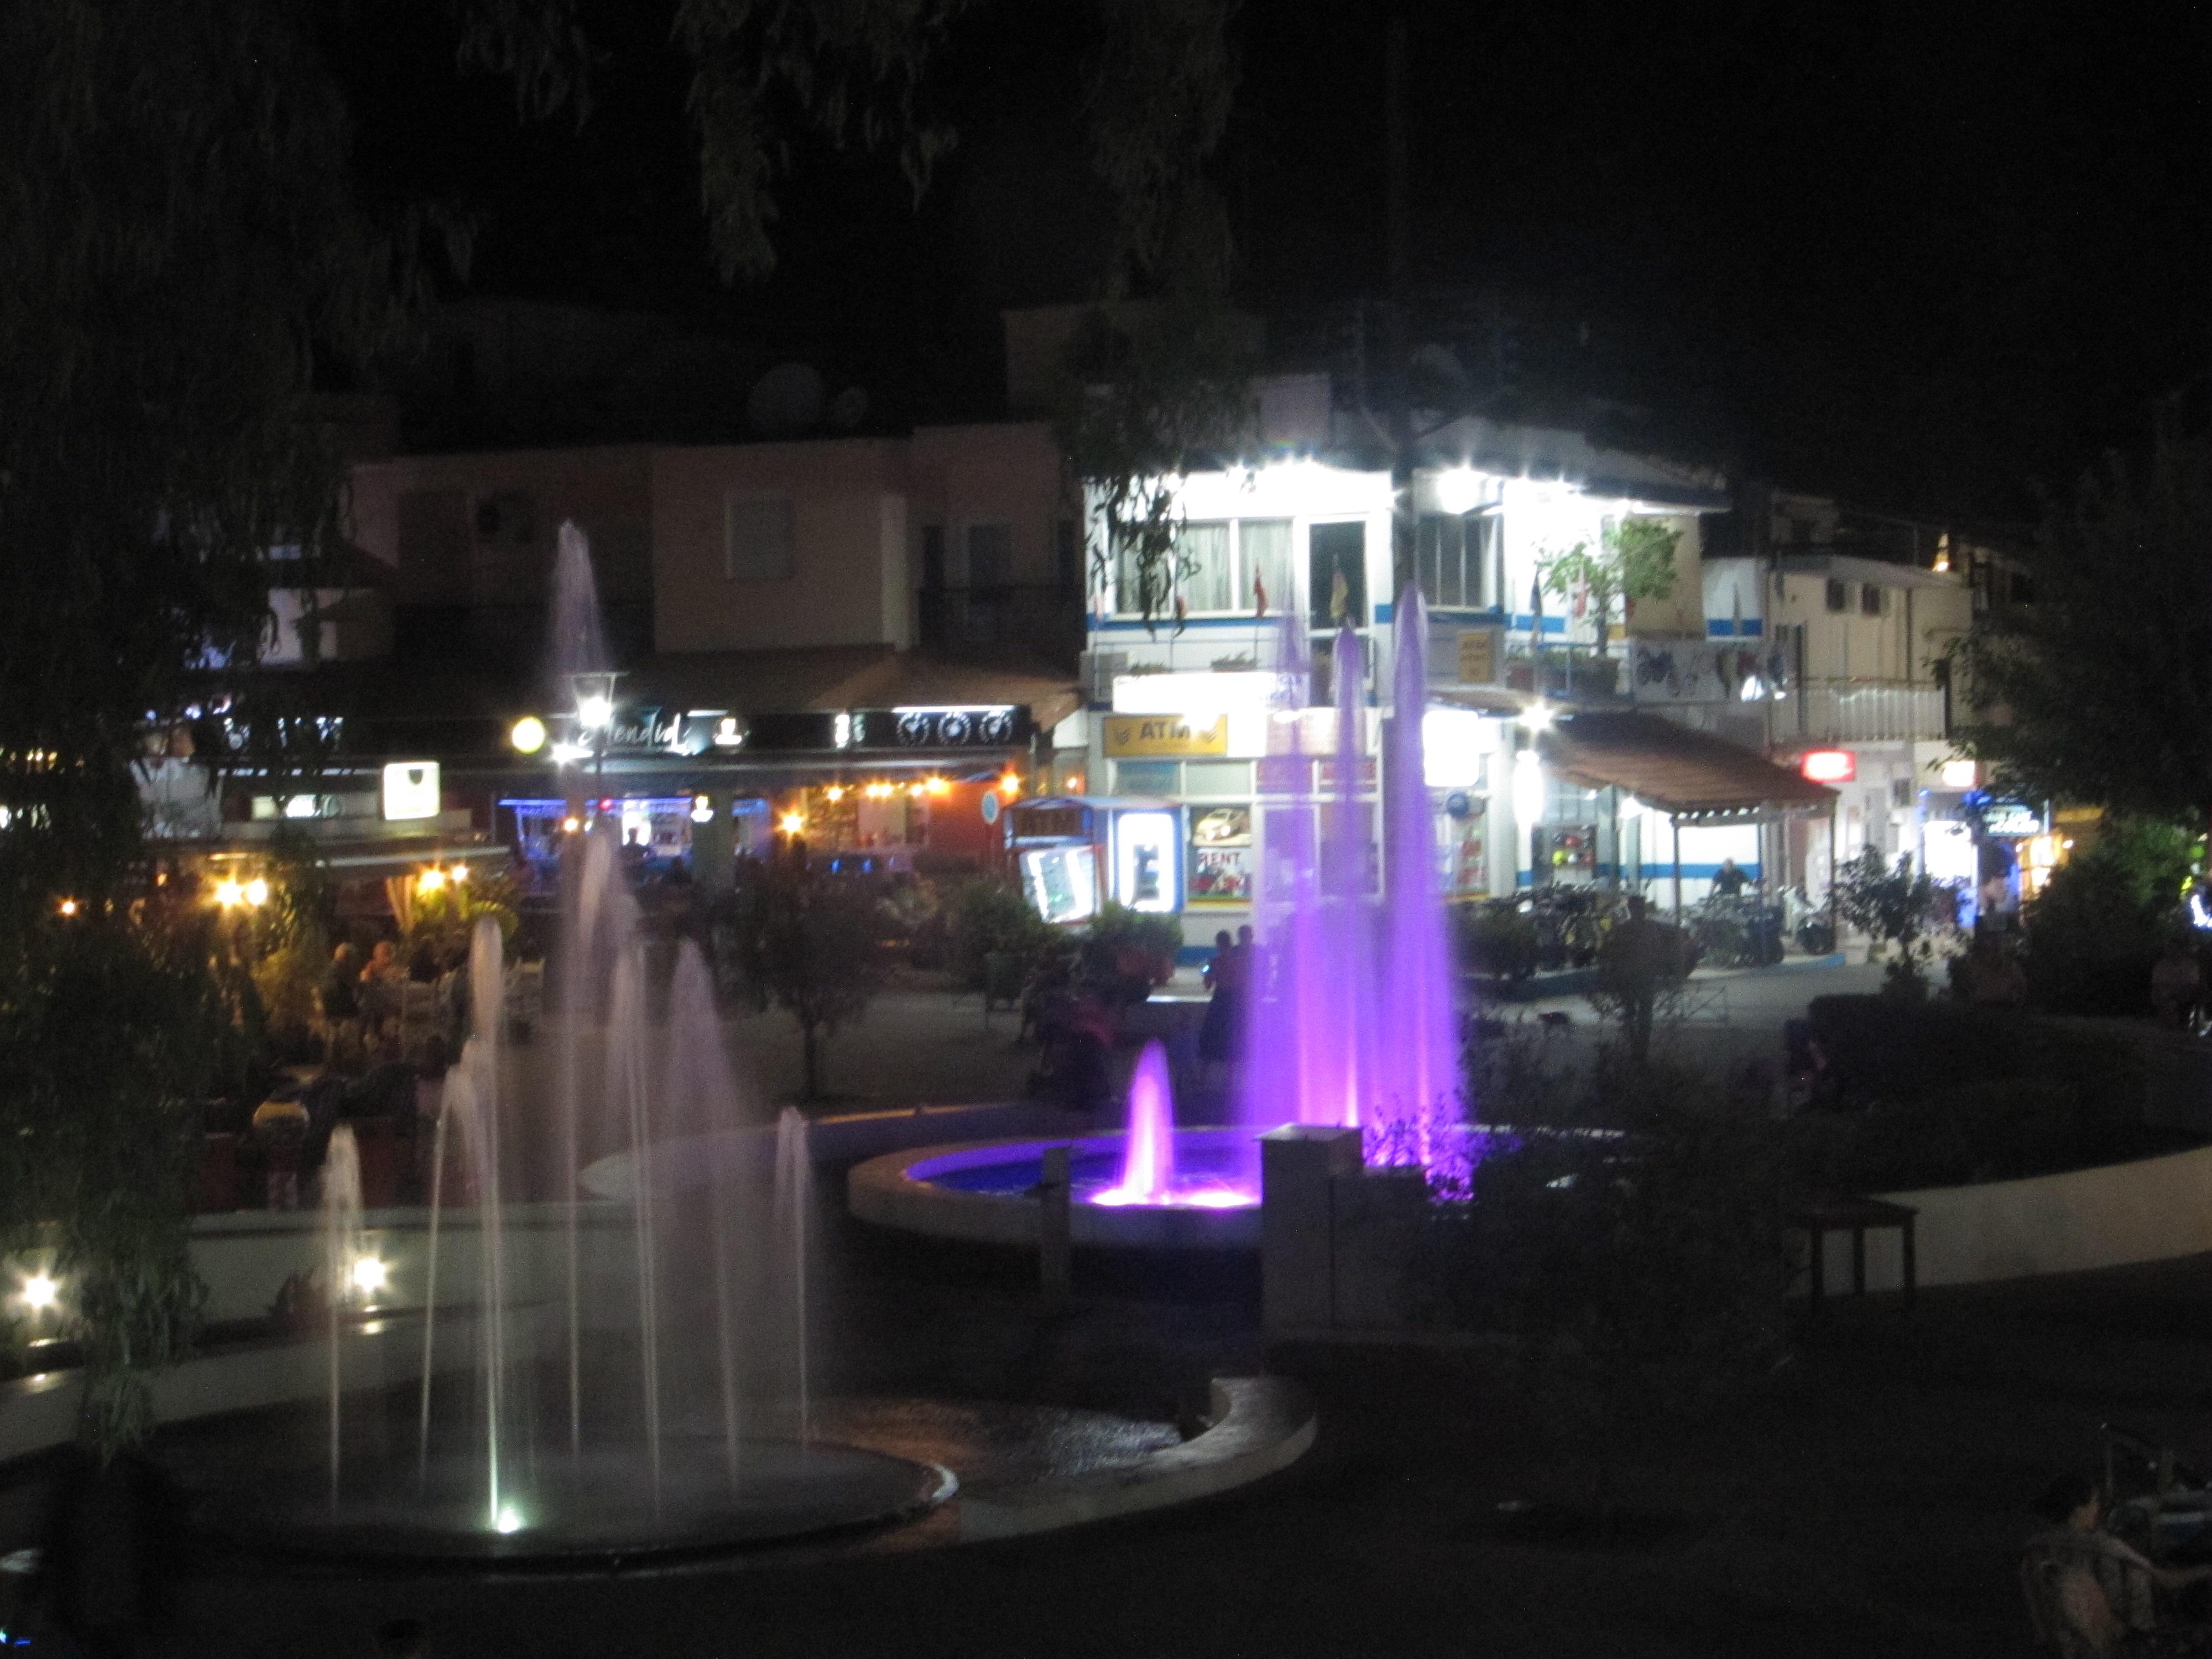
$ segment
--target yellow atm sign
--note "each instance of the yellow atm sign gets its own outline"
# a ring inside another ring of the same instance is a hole
[[[1218,714],[1209,725],[1199,725],[1186,717],[1160,714],[1106,715],[1104,721],[1104,753],[1111,758],[1165,757],[1224,756],[1228,752],[1228,716]]]

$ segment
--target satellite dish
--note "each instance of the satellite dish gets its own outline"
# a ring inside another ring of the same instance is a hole
[[[793,434],[815,427],[822,421],[826,392],[821,375],[809,365],[788,362],[769,369],[755,383],[745,401],[748,422],[755,430],[768,434]]]
[[[850,430],[858,427],[866,416],[869,406],[869,396],[863,388],[854,386],[842,389],[830,403],[828,412],[830,424],[841,429]]]

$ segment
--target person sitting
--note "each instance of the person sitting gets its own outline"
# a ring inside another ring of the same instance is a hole
[[[1747,875],[1737,866],[1733,859],[1724,857],[1712,880],[1711,893],[1717,898],[1740,899],[1748,882]]]
[[[2030,1540],[2023,1569],[2039,1623],[2054,1626],[2049,1633],[2063,1655],[2093,1656],[2207,1652],[2207,1633],[2172,1619],[2169,1599],[2187,1588],[2212,1579],[2212,1565],[2180,1568],[2160,1567],[2103,1528],[2102,1496],[2089,1478],[2076,1472],[2059,1478],[2042,1495],[2034,1508],[2052,1527]]]

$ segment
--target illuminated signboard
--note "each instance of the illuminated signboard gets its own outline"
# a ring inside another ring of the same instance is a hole
[[[1814,750],[1805,754],[1801,760],[1801,773],[1807,780],[1821,784],[1832,784],[1853,781],[1856,778],[1856,757],[1853,751],[1844,750]]]
[[[382,774],[382,817],[387,821],[420,820],[436,817],[441,810],[440,764],[435,761],[393,763],[385,766]]]
[[[1179,814],[1172,811],[1137,811],[1115,813],[1111,825],[1113,897],[1133,910],[1152,914],[1172,914],[1181,909],[1182,839]]]

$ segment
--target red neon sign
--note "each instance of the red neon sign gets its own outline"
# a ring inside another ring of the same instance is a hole
[[[1856,757],[1854,752],[1847,750],[1817,750],[1807,752],[1801,760],[1801,775],[1809,781],[1823,784],[1832,784],[1856,781]]]

